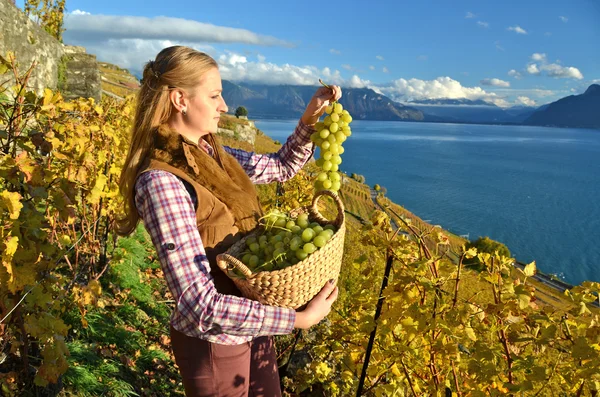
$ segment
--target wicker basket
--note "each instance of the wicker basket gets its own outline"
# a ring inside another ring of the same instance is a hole
[[[234,282],[245,297],[270,305],[297,309],[311,300],[322,288],[329,279],[338,280],[342,260],[345,232],[345,221],[344,206],[337,194],[324,189],[313,197],[312,205],[296,209],[290,212],[291,216],[296,217],[302,213],[308,213],[310,222],[315,221],[323,226],[330,223],[336,226],[336,231],[327,244],[296,264],[280,270],[268,271],[253,273],[239,260],[234,257],[246,250],[245,239],[257,235],[258,231],[251,233],[236,243],[225,253],[217,256],[217,264]],[[324,195],[332,197],[336,203],[338,214],[334,222],[329,221],[320,214],[317,208],[318,199]],[[242,278],[232,272],[237,268],[246,277]]]

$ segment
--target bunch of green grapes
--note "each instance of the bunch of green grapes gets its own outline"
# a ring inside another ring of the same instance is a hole
[[[341,185],[341,176],[338,170],[339,166],[342,162],[341,156],[344,152],[343,142],[351,135],[351,129],[349,125],[352,121],[351,115],[343,107],[340,103],[335,102],[325,108],[327,115],[323,121],[315,124],[316,132],[312,134],[311,139],[320,149],[320,155],[316,162],[321,171],[316,177],[315,186],[316,191],[325,190],[330,190],[334,192],[338,192]]]
[[[261,232],[246,239],[246,250],[237,256],[252,272],[279,270],[295,264],[305,259],[310,255],[327,244],[336,231],[336,226],[329,224],[322,226],[316,222],[310,222],[308,214],[302,213],[295,218],[276,209],[272,211],[261,219]]]

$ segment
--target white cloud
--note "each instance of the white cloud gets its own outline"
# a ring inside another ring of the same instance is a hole
[[[381,61],[385,60],[384,59],[384,57],[380,55],[377,55],[376,58],[377,59]]]
[[[345,69],[350,71],[353,70],[352,66],[351,66],[347,64],[342,64],[341,67]]]
[[[571,78],[579,80],[583,80],[583,76],[579,69],[575,67],[565,67],[555,63],[553,64],[542,65],[541,69],[547,72],[548,76],[559,78]]]
[[[559,19],[563,22],[565,23],[568,22],[568,18],[564,16],[559,16]]]
[[[483,28],[487,28],[489,27],[489,23],[487,22],[481,21],[477,21],[477,25]]]
[[[382,72],[385,73],[389,73],[389,69],[388,68],[384,66],[382,69]]]
[[[540,74],[540,70],[538,69],[537,64],[533,63],[528,65],[526,69],[529,74],[533,74],[538,75]]]
[[[531,63],[527,65],[527,73],[538,75],[545,71],[548,76],[556,78],[570,78],[580,80],[584,78],[582,73],[578,68],[570,66],[562,66],[558,60],[554,63],[548,63],[546,53],[534,53],[531,57],[532,60],[540,63],[539,67],[537,63]]]
[[[359,76],[355,75],[353,75],[349,81],[347,83],[348,86],[352,88],[363,88],[368,87],[372,83],[368,80],[362,80]]]
[[[375,70],[375,66],[371,65],[369,67],[370,70]]]
[[[341,51],[333,48],[329,50],[329,52],[336,55],[340,55],[341,53]]]
[[[320,69],[314,66],[299,66],[287,64],[280,65],[266,62],[254,62],[250,61],[243,56],[232,52],[228,52],[218,57],[219,67],[222,78],[226,80],[251,82],[277,85],[281,84],[304,85],[318,85],[318,79],[323,78],[329,83],[339,85],[345,85],[347,84],[338,70],[332,71],[328,68]]]
[[[512,26],[507,28],[507,30],[512,31],[519,34],[527,34],[527,31],[519,26],[517,24],[516,26]]]
[[[531,57],[532,60],[534,61],[541,62],[545,62],[546,60],[546,54],[544,53],[534,53]]]
[[[521,73],[514,69],[511,69],[508,73],[508,75],[515,78],[516,79],[521,79],[522,77]]]
[[[487,78],[480,81],[480,84],[483,85],[498,87],[506,87],[504,88],[510,87],[510,83],[497,78]]]
[[[70,13],[73,15],[92,15],[88,12],[77,9]]]
[[[510,105],[505,99],[494,93],[487,92],[480,87],[465,87],[459,82],[449,77],[438,77],[437,79],[426,81],[427,80],[413,79],[407,80],[403,78],[393,81],[391,86],[387,87],[380,87],[382,91],[390,95],[393,99],[403,101],[422,99],[437,99],[448,98],[453,99],[464,98],[474,100],[480,99],[494,103],[499,106],[508,106]]]
[[[265,62],[266,58],[266,57],[260,54],[258,54],[257,57],[258,61],[262,63]]]
[[[536,101],[526,96],[518,96],[516,101],[514,102],[518,105],[521,105],[533,107],[536,106]]]
[[[137,39],[148,40],[170,40],[175,42],[202,43],[240,43],[267,46],[278,46],[293,47],[291,43],[274,37],[260,34],[244,29],[234,28],[210,24],[187,19],[167,17],[152,17],[94,15],[81,13],[75,14],[66,14],[64,19],[65,27],[64,40],[68,43],[75,42],[86,47],[90,44],[112,40]]]
[[[466,19],[471,19],[476,17],[476,15],[471,12],[467,12],[465,16]]]

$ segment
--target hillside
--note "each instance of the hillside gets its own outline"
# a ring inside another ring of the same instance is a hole
[[[524,124],[533,125],[563,127],[588,128],[600,128],[600,85],[592,83],[582,95],[572,95],[561,99],[548,105],[542,110],[537,111],[524,121]]]

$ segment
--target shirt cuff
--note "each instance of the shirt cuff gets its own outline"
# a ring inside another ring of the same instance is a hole
[[[313,143],[310,138],[312,134],[316,131],[314,126],[310,126],[305,124],[300,120],[296,128],[294,135],[295,140],[298,145],[303,146],[308,145]]]
[[[262,326],[257,336],[272,335],[285,335],[293,332],[296,314],[295,310],[288,308],[286,308],[264,305],[265,313]]]

